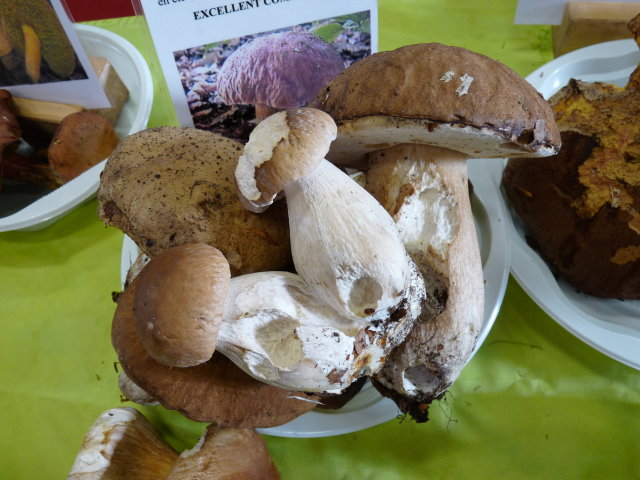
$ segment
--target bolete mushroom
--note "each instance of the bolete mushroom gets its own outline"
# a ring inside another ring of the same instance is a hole
[[[206,244],[178,246],[161,252],[140,271],[137,281],[145,286],[134,291],[134,304],[136,329],[146,351],[155,360],[167,366],[186,367],[198,365],[210,359],[214,352],[228,290],[230,277],[229,264],[219,250]]]
[[[422,291],[422,287],[411,287],[422,282],[404,248],[392,218],[374,198],[345,173],[324,159],[335,134],[335,123],[328,115],[316,109],[300,108],[278,112],[259,123],[253,131],[236,168],[236,178],[239,192],[247,202],[258,208],[267,207],[281,190],[286,195],[289,218],[292,256],[296,271],[307,283],[315,296],[330,305],[341,317],[351,320],[344,327],[358,330],[372,320],[388,319],[397,309],[407,309],[405,304],[418,298],[408,299],[407,295]]]
[[[359,329],[350,326],[349,321],[319,299],[300,276],[289,272],[261,272],[234,277],[229,281],[228,264],[216,249],[205,244],[195,244],[170,248],[151,259],[125,291],[133,290],[133,317],[138,338],[147,354],[161,364],[171,367],[187,367],[202,364],[209,360],[215,351],[222,353],[248,374],[263,382],[277,387],[308,392],[341,391],[362,376],[377,371],[392,347],[400,342],[409,331],[411,322],[402,318],[414,319],[418,312],[413,310],[395,314],[393,321],[369,322]],[[415,301],[402,307],[418,309],[421,302]]]
[[[260,36],[241,46],[226,59],[218,74],[218,94],[226,104],[254,104],[256,109],[256,119],[260,121],[280,109],[303,106],[320,91],[323,86],[344,68],[344,62],[336,50],[322,39],[312,33],[301,31],[287,31]]]
[[[273,208],[259,216],[244,209],[236,193],[234,170],[243,147],[240,143],[217,134],[193,128],[173,127],[156,127],[127,136],[111,154],[102,173],[98,194],[99,215],[105,224],[117,227],[130,237],[144,253],[153,256],[170,247],[192,243],[206,243],[214,246],[223,253],[230,265],[232,275],[265,270],[284,270],[290,267],[289,234],[286,207],[283,202],[278,202]]]
[[[106,480],[135,479],[163,479],[167,477],[172,467],[178,458],[178,454],[156,431],[151,423],[138,411],[129,407],[121,407],[107,410],[98,417],[88,430],[67,479],[74,480],[102,479]]]
[[[198,443],[191,449],[182,452],[170,471],[167,480],[199,480],[203,479],[214,480],[244,479],[261,480],[279,480],[280,476],[273,462],[263,438],[254,429],[246,428],[223,428],[209,424]]]
[[[47,154],[49,165],[56,178],[63,184],[78,176],[93,166],[108,158],[111,153],[120,141],[118,134],[107,119],[96,113],[85,111],[81,111],[65,116],[59,125],[48,147]]]
[[[108,409],[92,424],[86,435],[69,474],[66,480],[151,480],[168,480],[250,478],[258,480],[276,480],[280,478],[263,439],[255,430],[247,428],[226,428],[213,425],[208,426],[195,446],[178,454],[158,433],[150,422],[137,410],[127,407]]]
[[[394,164],[378,177],[394,185],[390,192],[376,194],[395,216],[413,218],[415,201],[407,203],[415,186],[405,178],[410,173],[416,178],[423,177],[423,190],[427,184],[435,185],[436,189],[427,189],[420,201],[440,203],[428,213],[439,215],[436,222],[445,234],[442,243],[412,256],[423,272],[433,271],[441,273],[434,280],[434,284],[444,285],[450,297],[436,324],[437,331],[429,333],[432,324],[425,320],[418,323],[409,337],[389,358],[387,366],[375,377],[383,393],[394,398],[404,411],[409,411],[417,420],[426,420],[427,404],[441,396],[456,377],[472,351],[482,322],[483,306],[483,281],[482,268],[468,195],[466,162],[469,157],[493,158],[547,156],[558,152],[560,141],[551,110],[541,95],[522,78],[503,64],[467,49],[436,44],[415,44],[372,55],[350,66],[325,87],[309,106],[328,112],[337,122],[338,136],[326,158],[342,165],[365,169],[369,167],[369,153],[378,156],[373,164],[383,166],[387,159]],[[407,236],[411,230],[424,231],[425,222],[432,222],[425,214],[431,208],[423,208],[417,222],[401,228]]]
[[[219,352],[215,352],[209,360],[196,366],[182,368],[164,365],[154,360],[145,349],[137,331],[134,304],[140,276],[134,277],[119,297],[112,325],[111,340],[123,371],[133,383],[166,408],[179,411],[192,420],[204,422],[213,422],[221,426],[266,428],[283,424],[314,408],[316,404],[315,397],[294,390],[277,388],[256,380],[245,373]],[[166,256],[153,257],[143,269],[155,261],[162,262],[170,258]],[[196,337],[198,332],[192,332]]]
[[[19,0],[4,0],[0,5],[0,17],[3,23],[6,36],[10,43],[25,59],[25,70],[29,78],[35,83],[40,80],[41,70],[41,59],[45,60],[50,69],[58,76],[65,79],[71,76],[76,66],[76,57],[72,46],[55,12],[47,0],[33,0],[26,2]]]

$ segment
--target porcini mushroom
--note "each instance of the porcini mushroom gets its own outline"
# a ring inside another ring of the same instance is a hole
[[[187,367],[203,363],[210,359],[214,352],[228,290],[230,277],[229,264],[219,250],[206,244],[179,246],[163,251],[144,267],[138,275],[138,282],[145,286],[135,290],[134,297],[135,320],[138,334],[147,353],[158,362],[168,366]]]
[[[71,180],[95,165],[108,158],[120,140],[116,131],[107,119],[96,113],[81,111],[65,116],[59,125],[48,147],[47,154],[49,165],[52,171],[62,184]]]
[[[192,448],[183,452],[176,461],[166,479],[171,480],[200,480],[205,478],[211,480],[247,479],[258,480],[279,480],[280,476],[270,456],[266,445],[262,437],[254,429],[224,428],[209,424],[198,443]]]
[[[143,346],[135,326],[134,296],[138,283],[136,276],[119,297],[112,325],[111,340],[122,368],[131,381],[166,408],[179,411],[192,420],[204,422],[214,422],[221,426],[266,428],[283,424],[314,408],[316,404],[314,397],[298,391],[273,387],[250,377],[219,352],[215,352],[209,360],[196,366],[183,368],[163,365],[152,359]]]
[[[280,109],[303,106],[318,93],[323,86],[344,68],[344,62],[336,50],[319,37],[311,33],[302,31],[287,31],[260,36],[245,44],[232,53],[223,63],[218,76],[218,94],[226,104],[254,104],[256,109],[256,119],[260,121]]]
[[[308,392],[340,391],[362,376],[377,371],[393,346],[399,344],[409,331],[420,306],[420,296],[411,291],[406,297],[418,299],[403,305],[402,315],[395,312],[393,321],[370,322],[360,329],[350,327],[350,322],[314,296],[313,292],[299,275],[287,272],[261,272],[229,278],[228,266],[216,249],[203,243],[170,248],[151,259],[126,290],[133,289],[133,316],[138,338],[147,354],[160,363],[172,367],[185,367],[199,365],[209,360],[215,351],[222,353],[253,377],[263,382],[277,387]]]
[[[276,480],[280,478],[263,439],[255,430],[248,428],[227,428],[209,425],[195,446],[178,454],[156,431],[151,423],[137,410],[127,407],[108,409],[92,424],[77,455],[67,480],[123,480],[168,480],[250,478],[258,480]]]
[[[135,409],[128,407],[121,407],[108,410],[101,414],[91,426],[84,439],[67,479],[74,480],[102,479],[106,480],[166,478],[178,457],[178,453],[162,439],[148,420]]]
[[[423,272],[431,270],[442,273],[444,277],[434,279],[447,287],[449,298],[437,334],[429,336],[430,322],[424,321],[418,323],[406,342],[398,348],[376,379],[382,390],[418,420],[426,420],[426,406],[435,398],[440,397],[456,377],[472,351],[482,320],[483,284],[482,267],[468,196],[466,161],[472,157],[490,158],[547,156],[558,152],[560,141],[551,110],[540,94],[515,72],[497,61],[465,49],[437,44],[418,44],[375,54],[356,63],[337,76],[308,106],[327,111],[338,124],[338,135],[327,158],[342,165],[368,169],[369,153],[379,152],[378,164],[383,165],[384,156],[395,164],[386,173],[398,172],[398,176],[385,178],[396,186],[386,199],[381,199],[397,217],[400,210],[412,208],[405,201],[412,197],[406,193],[414,186],[402,178],[414,167],[418,168],[417,177],[424,175],[437,186],[434,199],[441,201],[439,209],[442,221],[451,228],[435,256],[427,250],[414,257]],[[417,224],[406,228],[420,230],[421,226]],[[423,201],[432,201],[425,194]]]
[[[374,198],[346,174],[324,159],[335,134],[335,124],[328,115],[316,109],[300,108],[278,112],[259,123],[253,131],[236,168],[236,179],[240,195],[257,208],[268,206],[278,192],[285,191],[289,217],[292,255],[296,271],[306,281],[316,297],[324,301],[338,312],[340,316],[350,320],[350,326],[357,330],[377,317],[386,318],[404,302],[408,293],[422,290],[410,287],[410,282],[421,282],[418,275],[414,275],[412,263],[403,246],[392,218]]]
[[[236,193],[234,170],[243,147],[241,143],[214,133],[193,128],[173,127],[156,127],[126,137],[111,154],[102,173],[98,194],[99,215],[105,224],[119,228],[133,240],[146,255],[153,256],[170,247],[192,243],[206,243],[214,246],[222,252],[230,265],[232,275],[267,270],[286,270],[290,265],[289,233],[286,208],[283,202],[278,202],[264,214],[256,215],[243,208]]]

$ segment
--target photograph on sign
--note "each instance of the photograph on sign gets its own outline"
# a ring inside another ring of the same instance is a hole
[[[0,88],[6,89],[16,96],[32,99],[80,105],[87,108],[98,108],[109,107],[110,103],[92,69],[90,61],[86,55],[73,25],[60,0],[30,0],[29,2],[16,0],[1,0],[0,8]]]
[[[246,140],[255,122],[280,109],[305,105],[336,75],[355,61],[371,54],[371,22],[369,10],[324,19],[257,34],[252,34],[176,51],[174,56],[189,109],[195,127],[212,131],[240,140]]]

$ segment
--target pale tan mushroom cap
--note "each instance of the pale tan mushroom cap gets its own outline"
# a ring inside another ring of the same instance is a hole
[[[134,294],[134,303],[136,330],[147,353],[158,362],[168,366],[185,367],[198,365],[210,359],[214,353],[230,280],[229,264],[220,251],[206,244],[191,244],[172,248],[164,251],[152,259],[142,270],[137,278],[137,287]]]
[[[170,247],[192,243],[206,243],[219,249],[229,261],[233,275],[270,270],[285,270],[290,263],[289,231],[286,204],[277,201],[265,214],[257,215],[244,208],[238,198],[234,176],[234,171],[243,147],[241,143],[214,133],[193,128],[165,126],[141,131],[125,138],[111,155],[102,174],[98,194],[98,208],[100,217],[107,225],[117,227],[130,237],[145,254],[153,256]]]
[[[328,114],[317,109],[297,108],[279,112],[268,117],[257,125],[251,134],[237,165],[235,175],[240,194],[249,205],[257,209],[270,205],[278,194],[286,185],[311,173],[325,157],[337,133],[335,122]]]
[[[560,137],[549,104],[529,83],[508,67],[486,56],[462,48],[431,43],[410,45],[391,51],[377,53],[358,61],[334,78],[308,106],[328,112],[338,124],[339,134],[328,158],[332,161],[346,155],[356,159],[365,153],[400,143],[423,143],[448,148],[479,158],[525,156],[546,156],[556,153],[560,144]]]

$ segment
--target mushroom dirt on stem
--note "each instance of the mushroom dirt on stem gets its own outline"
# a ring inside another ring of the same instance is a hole
[[[391,189],[369,186],[399,222],[405,241],[410,240],[410,231],[429,221],[425,216],[435,214],[450,237],[439,245],[409,246],[410,253],[426,277],[427,288],[446,289],[448,298],[441,314],[436,306],[424,309],[422,317],[404,343],[389,356],[387,364],[375,377],[375,383],[383,394],[392,398],[418,421],[426,421],[428,403],[441,396],[455,379],[471,354],[483,319],[482,266],[469,203],[466,162],[471,157],[491,158],[548,156],[559,150],[560,138],[549,106],[537,91],[511,69],[487,57],[465,49],[437,44],[415,44],[372,55],[350,66],[330,82],[308,106],[328,112],[335,120],[339,133],[326,158],[340,165],[367,170],[370,166],[368,154],[378,155],[371,165],[371,176],[376,177],[375,169],[385,168],[389,174],[377,176],[396,186]],[[404,177],[408,173],[422,181],[420,186]],[[414,225],[407,221],[408,213],[419,214]],[[394,164],[385,166],[385,159]]]

